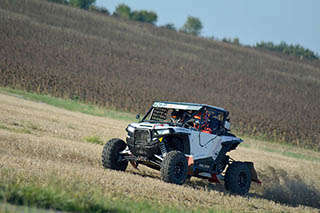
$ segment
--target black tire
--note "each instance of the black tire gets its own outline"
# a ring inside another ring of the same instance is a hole
[[[185,156],[182,152],[178,151],[170,151],[172,152],[168,152],[166,156],[165,156],[161,165],[160,172],[161,179],[165,182],[181,185],[184,183],[187,175],[188,164],[187,160]]]
[[[187,181],[191,181],[191,177],[193,177],[191,175],[187,175],[185,180]]]
[[[233,162],[227,169],[225,177],[225,188],[231,192],[232,193],[240,195],[244,195],[247,194],[250,188],[251,182],[251,174],[248,165],[242,162]]]
[[[106,143],[103,149],[102,156],[102,164],[104,168],[121,171],[125,171],[128,165],[128,161],[126,160],[122,160],[122,158],[119,153],[125,149],[127,145],[126,144],[123,140],[117,138],[113,138],[115,139],[112,139]]]

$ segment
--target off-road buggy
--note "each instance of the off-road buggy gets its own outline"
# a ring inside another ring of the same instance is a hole
[[[231,192],[242,195],[248,192],[252,181],[259,182],[257,175],[252,162],[243,162],[235,161],[228,156],[227,152],[235,149],[243,140],[230,133],[229,114],[225,109],[208,105],[188,103],[166,102],[155,102],[143,118],[137,123],[130,123],[126,129],[127,133],[126,143],[122,140],[117,138],[112,139],[105,144],[102,154],[102,163],[105,168],[122,171],[126,170],[129,161],[134,168],[141,164],[160,171],[160,176],[162,180],[169,183],[182,184],[189,178],[193,176],[207,179],[212,182],[219,182],[224,179],[225,188]],[[141,118],[137,115],[137,119]]]

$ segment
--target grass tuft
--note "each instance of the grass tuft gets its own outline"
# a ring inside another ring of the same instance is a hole
[[[19,205],[31,206],[48,209],[49,208],[54,209],[59,211],[82,212],[115,212],[115,210],[110,203],[106,200],[100,199],[98,194],[79,194],[79,192],[67,192],[57,186],[41,187],[34,185],[29,185],[23,186],[16,184],[10,184],[2,186],[2,191],[0,195],[0,198],[5,201],[12,204]]]
[[[135,201],[125,198],[120,200],[104,196],[99,189],[79,190],[79,186],[73,186],[73,188],[78,190],[67,189],[60,185],[39,186],[34,184],[28,184],[26,185],[14,183],[1,183],[0,186],[1,190],[0,195],[0,200],[14,205],[34,207],[46,209],[52,209],[60,211],[77,212],[182,212],[180,211],[191,212],[186,209],[180,209],[166,205],[160,205],[154,202],[142,201]],[[206,210],[201,208],[197,210],[200,212],[211,210],[212,212],[216,212],[216,209],[208,209]],[[226,212],[221,210],[218,212]]]
[[[105,143],[97,136],[87,136],[89,137],[85,137],[85,141],[89,142],[90,143],[103,145]]]

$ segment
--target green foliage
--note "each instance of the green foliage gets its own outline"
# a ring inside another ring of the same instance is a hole
[[[228,43],[232,43],[231,39],[229,38],[224,37],[222,40],[222,42]]]
[[[225,43],[228,43],[237,45],[241,45],[240,42],[239,38],[237,37],[236,37],[233,39],[224,37],[221,41]]]
[[[285,54],[295,56],[299,56],[301,59],[305,57],[305,58],[314,59],[319,59],[319,56],[317,55],[312,51],[307,48],[305,48],[298,44],[294,45],[292,44],[290,45],[283,41],[279,42],[281,43],[277,45],[272,42],[266,42],[262,41],[259,43],[257,43],[255,47],[258,48],[266,49],[268,50],[280,52]]]
[[[237,37],[233,39],[233,44],[240,45],[240,42],[239,37],[238,39]]]
[[[166,28],[167,28],[167,29],[176,31],[176,28],[174,24],[173,23],[169,23],[161,27]]]
[[[203,27],[203,26],[199,18],[190,16],[188,16],[187,20],[183,26],[181,30],[181,31],[186,33],[189,34],[196,35],[196,36],[200,35],[201,31]]]
[[[97,136],[90,136],[88,137],[83,138],[86,139],[84,140],[90,143],[103,145],[105,143]]]
[[[71,0],[69,1],[70,5],[71,5],[75,7],[79,7],[79,8],[88,10],[91,5],[96,1],[94,0]]]
[[[155,24],[157,21],[158,16],[157,15],[155,12],[151,11],[142,10],[140,11],[133,11],[133,13],[131,15],[131,19],[135,21],[146,22],[146,23]]]
[[[108,11],[109,10],[103,7],[98,7],[94,5],[90,5],[89,10],[90,11],[97,13],[106,15],[110,15],[110,12]]]
[[[9,203],[19,205],[23,205],[36,207],[43,208],[49,208],[54,209],[59,211],[82,212],[109,212],[122,210],[124,209],[118,209],[121,205],[117,204],[117,205],[112,204],[112,201],[105,199],[101,199],[102,195],[95,192],[93,192],[86,194],[82,192],[80,197],[80,193],[76,191],[71,192],[67,191],[63,188],[58,186],[54,187],[51,186],[47,187],[41,187],[34,185],[30,185],[22,186],[15,184],[2,184],[2,192],[0,195],[0,200],[5,200]]]
[[[142,11],[135,11],[131,12],[131,8],[128,6],[124,4],[121,4],[117,6],[115,11],[112,16],[116,16],[131,20],[149,23],[154,24],[156,23],[158,17],[156,13],[152,11],[140,10]]]
[[[0,92],[13,95],[15,96],[19,96],[26,99],[42,102],[57,107],[65,109],[72,111],[80,112],[91,115],[106,117],[112,118],[129,121],[131,122],[135,120],[135,115],[129,113],[116,111],[111,109],[107,109],[92,105],[79,102],[79,101],[70,100],[66,100],[59,98],[54,97],[47,95],[30,93],[28,92],[6,88],[1,88],[0,86]],[[7,128],[5,127],[0,125],[0,128]]]
[[[47,186],[42,186],[34,184],[20,184],[13,181],[8,181],[6,182],[2,180],[0,183],[0,201],[20,206],[35,207],[43,209],[47,209],[70,212],[147,212],[191,212],[190,210],[171,206],[167,204],[157,204],[159,203],[144,200],[138,201],[127,198],[121,199],[121,200],[110,197],[104,195],[100,188],[85,189],[84,185],[74,185],[71,189],[65,186],[66,185],[58,182],[56,186],[51,183]],[[217,212],[219,209],[211,208],[206,210],[210,212]],[[195,212],[203,212],[204,208],[198,207]],[[40,209],[30,209],[34,212],[40,211]],[[220,213],[225,211],[219,210]]]
[[[47,1],[61,4],[69,4],[69,1],[67,0],[47,0]]]
[[[112,14],[115,16],[121,17],[126,19],[130,19],[131,15],[131,11],[130,7],[124,4],[119,4],[116,8],[115,12]]]

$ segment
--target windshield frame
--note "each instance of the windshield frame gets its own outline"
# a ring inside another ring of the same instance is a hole
[[[201,108],[197,111],[192,110],[192,113],[188,115],[190,116],[184,120],[182,121],[184,122],[180,122],[164,121],[154,120],[150,120],[146,119],[149,117],[150,118],[154,112],[155,109],[157,108],[164,109],[163,107],[154,107],[152,106],[144,116],[140,122],[144,122],[157,123],[165,124],[165,123],[174,125],[181,126],[185,123],[185,121],[189,120],[191,117],[192,116],[198,113],[203,108]],[[180,110],[182,109],[172,108],[165,108],[165,109],[172,110]],[[188,110],[181,110],[185,112]]]
[[[200,108],[201,109],[195,110],[189,110],[177,108],[173,107],[174,108],[166,107],[156,106],[153,104],[147,112],[139,122],[139,123],[143,122],[158,123],[164,124],[165,123],[182,126],[189,120],[193,118],[193,116],[198,115],[196,114],[201,113],[201,121],[199,122],[202,122],[203,112],[206,110],[214,111],[215,113],[220,114],[223,116],[221,121],[219,118],[220,121],[224,123],[226,120],[229,114],[228,112],[224,110],[220,110],[219,108],[207,106],[205,105]],[[186,112],[188,111],[192,111],[188,118],[184,119],[183,122],[177,122],[165,121],[151,120],[147,120],[148,117],[152,117],[152,115],[154,111],[156,108],[168,109],[168,110],[172,109],[173,110],[182,110]]]

